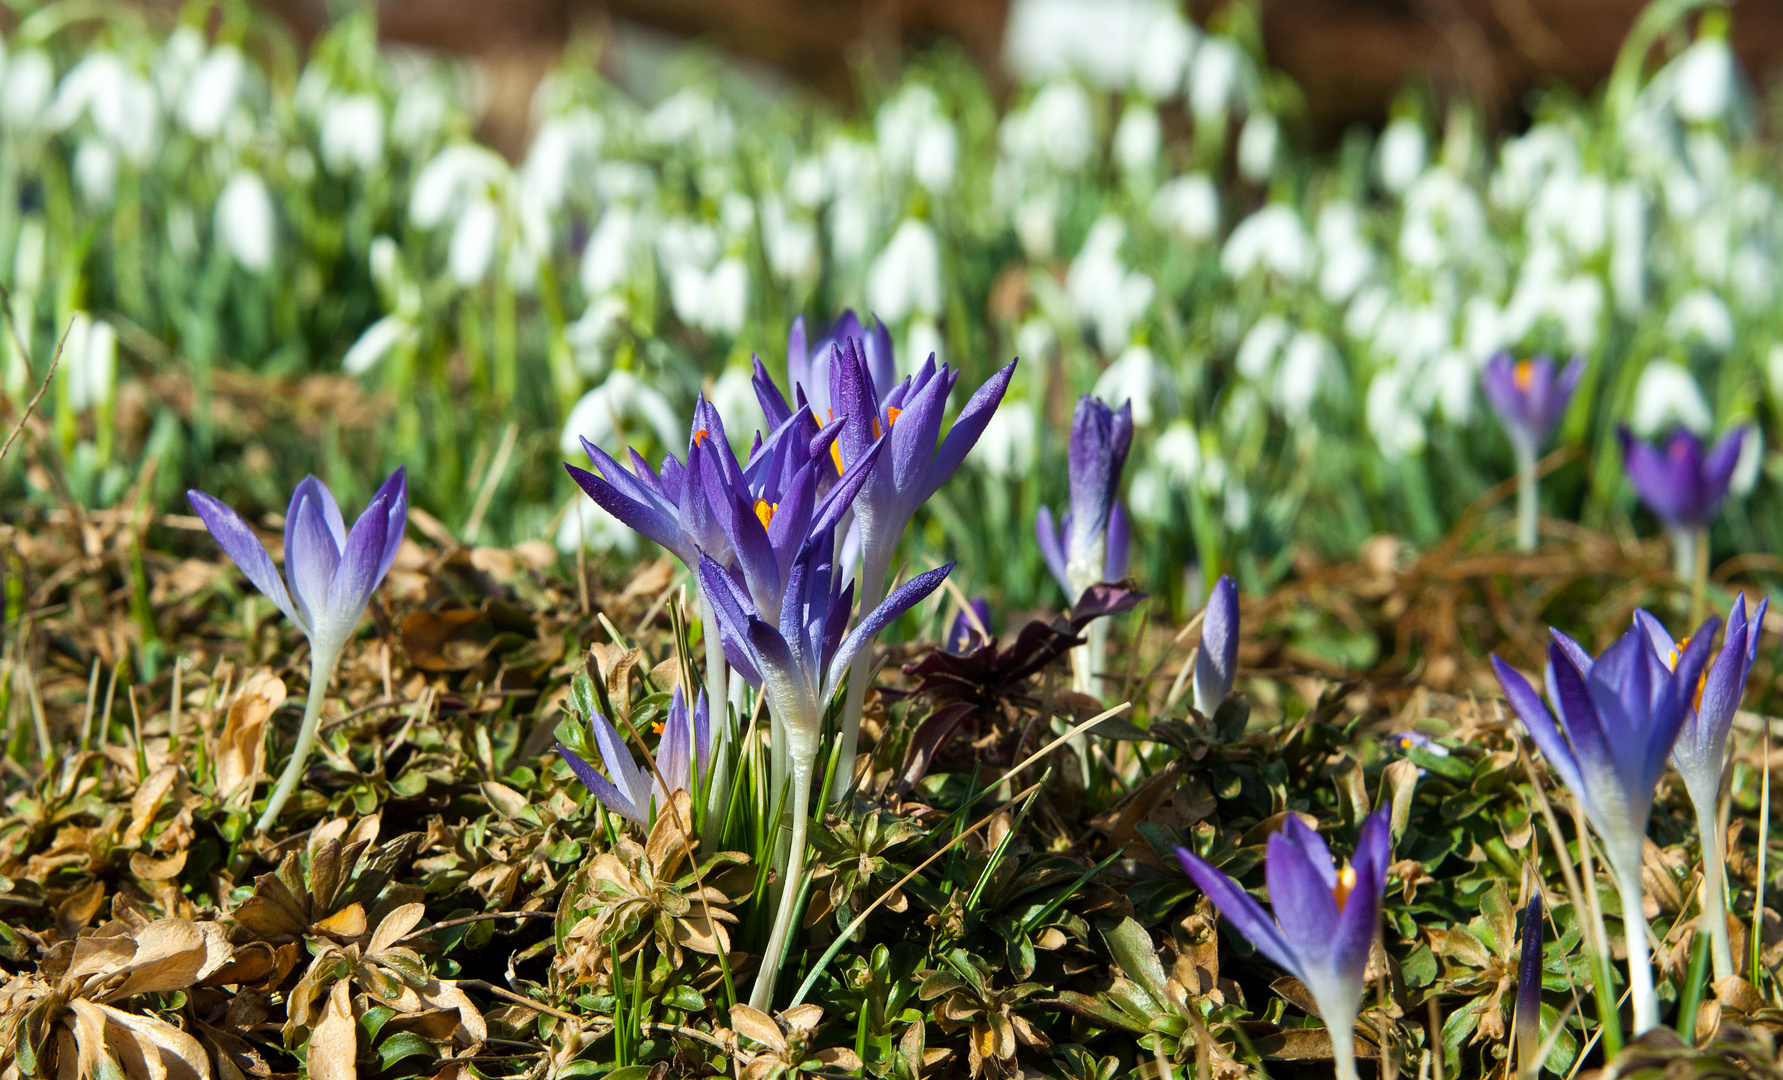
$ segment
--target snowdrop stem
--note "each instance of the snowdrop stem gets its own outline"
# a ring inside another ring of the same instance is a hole
[[[1637,1037],[1659,1024],[1658,1002],[1654,987],[1648,940],[1648,926],[1643,911],[1644,894],[1641,879],[1641,863],[1638,847],[1630,856],[1622,859],[1615,869],[1622,909],[1629,973],[1629,982],[1634,1012],[1634,1033]]]
[[[256,825],[256,832],[265,833],[274,825],[283,806],[294,792],[304,772],[317,735],[322,708],[338,657],[338,650],[312,651],[309,690],[304,714],[291,756]]]
[[[870,641],[856,654],[850,669],[844,707],[841,715],[840,750],[830,793],[831,802],[840,801],[852,784],[865,696],[871,680],[873,649]],[[863,615],[874,610],[884,598],[886,581],[889,570],[889,560],[868,552],[864,554],[859,578],[860,594],[859,612]]]
[[[1707,806],[1698,803],[1696,808],[1703,868],[1701,907],[1701,922],[1705,924],[1709,935],[1714,976],[1717,981],[1736,975],[1725,911],[1723,838],[1718,825],[1713,803]]]
[[[793,769],[792,816],[789,861],[779,887],[779,908],[751,995],[750,1007],[770,1013],[773,990],[801,892],[800,883],[806,860],[807,835],[810,813],[811,761],[796,762]]]
[[[1518,550],[1526,552],[1533,551],[1537,547],[1539,515],[1539,483],[1534,452],[1519,450],[1518,455],[1519,462],[1517,534]]]

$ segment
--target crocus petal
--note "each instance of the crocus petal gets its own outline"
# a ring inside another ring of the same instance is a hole
[[[405,534],[408,508],[408,492],[406,480],[406,466],[399,466],[376,492],[368,506],[375,505],[382,499],[387,517],[384,538],[384,547],[380,557],[376,576],[379,581],[386,575],[393,564]]]
[[[1634,617],[1636,625],[1641,628],[1656,653],[1667,660],[1668,666],[1671,661],[1671,655],[1675,647],[1674,639],[1659,621],[1644,609],[1637,609]]]
[[[943,439],[928,470],[921,499],[925,499],[942,485],[958,468],[981,436],[1001,402],[1013,377],[1018,361],[1012,360],[983,383],[967,402]]]
[[[790,417],[791,411],[780,389],[774,382],[760,359],[752,354],[753,368],[752,385],[766,423],[770,429],[777,427]],[[802,337],[802,324],[799,328]]]
[[[1066,574],[1066,560],[1059,532],[1054,522],[1051,510],[1045,506],[1041,506],[1036,514],[1035,524],[1036,538],[1045,562],[1060,588],[1065,594],[1068,603],[1074,603],[1076,598],[1072,595]]]
[[[1111,507],[1106,542],[1104,581],[1117,582],[1126,577],[1130,551],[1130,534],[1128,517],[1121,502],[1117,499]]]
[[[1236,584],[1231,575],[1222,575],[1215,584],[1204,611],[1200,643],[1194,675],[1195,708],[1205,715],[1210,715],[1231,691],[1235,678],[1240,626]]]
[[[604,478],[566,463],[565,467],[571,477],[590,499],[617,520],[674,554],[686,564],[697,559],[697,552],[671,517],[657,506],[628,498]]]
[[[610,810],[641,826],[647,826],[648,822],[641,810],[604,776],[576,754],[560,743],[554,748],[577,777],[599,802]]]
[[[1696,496],[1701,458],[1700,444],[1688,432],[1679,431],[1664,452],[1636,438],[1626,427],[1619,429],[1626,472],[1637,493],[1648,508],[1668,529],[1696,524]]]
[[[1726,432],[1708,453],[1702,465],[1699,505],[1703,525],[1713,520],[1726,496],[1733,472],[1739,460],[1749,429],[1743,425]]]
[[[1571,749],[1539,695],[1522,674],[1494,654],[1491,661],[1506,696],[1540,751],[1568,788],[1577,791],[1581,788],[1579,770]]]
[[[1319,1001],[1321,1013],[1328,1023],[1351,1022],[1365,987],[1367,962],[1379,929],[1386,870],[1390,860],[1390,827],[1384,810],[1377,810],[1365,820],[1351,866],[1355,879],[1330,934],[1329,961],[1333,985],[1323,989],[1326,998]],[[1272,903],[1280,910],[1272,889]]]
[[[317,483],[294,502],[291,516],[287,521],[286,574],[294,601],[307,618],[312,628],[319,629],[328,618],[328,597],[341,555],[326,519],[326,511],[315,491],[322,486]]]
[[[1258,902],[1226,875],[1186,848],[1178,847],[1176,852],[1184,871],[1213,903],[1223,917],[1262,953],[1278,966],[1296,977],[1302,977],[1302,969],[1297,957],[1283,936],[1280,928]]]
[[[701,590],[712,608],[719,625],[720,642],[729,664],[739,672],[752,687],[761,688],[761,676],[756,660],[748,644],[748,597],[721,566],[708,556],[701,556],[698,564]]]
[[[858,651],[864,647],[885,627],[938,588],[956,564],[950,563],[915,577],[896,588],[873,611],[864,613],[855,627],[838,645],[829,662],[824,697],[831,695]]]
[[[691,720],[681,689],[678,685],[673,692],[657,753],[657,767],[662,783],[657,785],[657,793],[666,805],[667,796],[675,791],[690,789],[690,767],[693,739]]]
[[[601,754],[608,777],[626,800],[636,809],[643,810],[650,787],[642,771],[636,764],[618,731],[606,717],[598,713],[591,713],[589,720],[596,745]]]
[[[255,587],[268,598],[308,636],[310,624],[298,612],[264,545],[235,511],[206,493],[194,489],[187,492],[188,501],[218,544]]]
[[[910,499],[910,509],[927,494],[922,491],[929,467],[933,462],[946,407],[946,381],[933,377],[901,405],[901,413],[886,434],[891,443],[889,472],[893,489]]]
[[[372,594],[382,579],[381,568],[389,522],[389,513],[384,503],[374,500],[355,522],[328,592],[327,603],[328,618],[318,621],[318,635],[344,643],[358,623]]]
[[[692,716],[692,729],[695,754],[695,766],[703,781],[709,762],[711,739],[708,697],[703,689],[698,692]]]
[[[1290,945],[1306,967],[1319,966],[1330,950],[1340,914],[1332,888],[1335,883],[1330,859],[1322,841],[1315,840],[1323,865],[1311,857],[1305,846],[1285,835],[1285,830],[1268,837],[1265,871],[1272,911]],[[1290,817],[1290,822],[1299,823],[1297,818]]]

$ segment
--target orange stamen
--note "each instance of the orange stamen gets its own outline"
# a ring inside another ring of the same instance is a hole
[[[707,429],[699,429],[694,432],[693,439],[696,447],[703,446],[703,441],[709,434]]]
[[[888,426],[895,425],[896,420],[901,415],[902,409],[894,407],[888,407]]]
[[[1513,382],[1519,391],[1527,392],[1532,383],[1534,370],[1532,361],[1524,360],[1517,363],[1514,370]]]
[[[1339,913],[1344,909],[1348,897],[1354,889],[1356,884],[1356,873],[1354,867],[1347,864],[1338,874],[1337,882],[1332,891]]]
[[[1699,677],[1693,700],[1693,708],[1700,712],[1702,698],[1706,685],[1707,677],[1714,661],[1712,656],[1705,665],[1702,673]],[[1679,658],[1690,642],[1690,638],[1687,636],[1678,640],[1674,645],[1667,660],[1668,668],[1675,670]]]
[[[768,528],[777,509],[779,504],[770,504],[764,499],[757,499],[754,505],[754,512],[764,529]]]

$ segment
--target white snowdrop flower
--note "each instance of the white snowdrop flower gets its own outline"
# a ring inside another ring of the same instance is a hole
[[[634,262],[639,239],[637,215],[626,206],[613,205],[603,213],[584,249],[579,269],[580,282],[587,295],[597,296],[616,288],[627,279]]]
[[[941,194],[951,189],[956,171],[959,151],[958,136],[952,124],[944,119],[937,117],[935,122],[925,124],[919,132],[915,147],[912,173],[916,180],[932,193]]]
[[[433,78],[421,77],[403,87],[397,98],[391,119],[390,134],[395,144],[412,152],[424,149],[442,132],[449,106],[445,93]]]
[[[731,255],[719,261],[707,276],[699,325],[710,331],[735,335],[742,331],[747,309],[749,279],[747,267],[741,256]]]
[[[509,172],[506,163],[492,151],[476,145],[459,143],[443,148],[420,170],[410,195],[409,213],[411,221],[423,228],[433,228],[464,212],[472,201],[488,201],[488,188],[504,180]]]
[[[839,261],[848,264],[856,264],[865,256],[872,232],[873,210],[867,200],[859,193],[851,191],[847,194],[838,196],[829,207],[830,234],[833,252]]]
[[[399,315],[391,314],[382,317],[371,324],[349,348],[343,356],[341,365],[344,372],[351,375],[362,375],[375,367],[398,346],[413,341],[416,335],[415,328],[409,320]]]
[[[1098,344],[1106,352],[1126,345],[1133,324],[1149,307],[1155,293],[1155,283],[1144,273],[1128,270],[1121,261],[1119,251],[1125,237],[1125,228],[1118,217],[1109,212],[1093,224],[1083,246],[1067,273],[1066,294],[1078,319],[1095,324]]]
[[[1469,261],[1479,257],[1487,240],[1484,208],[1471,188],[1446,168],[1438,167],[1427,172],[1406,192],[1399,246],[1400,256],[1414,266],[1430,270],[1454,257]]]
[[[1776,297],[1776,276],[1774,262],[1755,244],[1750,242],[1741,245],[1731,261],[1728,278],[1736,298],[1744,307],[1758,308],[1774,301]]]
[[[1753,424],[1749,426],[1750,434],[1743,440],[1740,453],[1729,481],[1729,490],[1738,497],[1748,496],[1756,486],[1764,456],[1764,433],[1761,425]]]
[[[1671,361],[1656,360],[1649,363],[1642,372],[1636,391],[1630,425],[1637,434],[1647,438],[1680,425],[1699,434],[1707,432],[1712,425],[1712,415],[1696,381],[1685,368]]]
[[[1182,92],[1186,73],[1195,50],[1198,33],[1174,3],[1155,4],[1149,24],[1145,26],[1134,56],[1132,74],[1134,87],[1152,100],[1170,99]]]
[[[1527,205],[1550,175],[1558,173],[1576,173],[1579,168],[1579,151],[1571,135],[1557,124],[1540,122],[1523,135],[1506,140],[1500,149],[1499,166],[1491,178],[1492,199],[1497,206],[1515,208]]]
[[[613,517],[595,503],[578,492],[569,505],[556,535],[556,545],[559,551],[572,556],[579,548],[628,558],[637,555],[640,541],[636,532]],[[578,443],[575,452],[582,452]]]
[[[938,242],[933,231],[926,222],[909,217],[899,227],[869,270],[866,292],[869,305],[878,317],[889,323],[896,323],[912,312],[938,317],[942,308],[940,255]]]
[[[1134,470],[1127,486],[1125,508],[1133,519],[1155,525],[1167,522],[1173,505],[1172,487],[1161,468],[1155,462],[1147,461]]]
[[[521,188],[527,197],[553,212],[562,206],[573,184],[598,162],[599,151],[604,135],[604,126],[599,116],[583,107],[564,115],[551,117],[540,124],[520,171]]]
[[[400,290],[405,281],[400,247],[394,239],[387,235],[379,234],[372,239],[368,252],[368,269],[375,287],[384,292],[393,294]]]
[[[750,433],[764,427],[764,418],[752,383],[752,372],[746,368],[731,366],[726,368],[714,382],[707,397],[718,411],[732,440],[740,440],[745,447]]]
[[[1439,408],[1444,419],[1455,426],[1465,425],[1471,416],[1475,389],[1479,380],[1479,366],[1458,350],[1448,350],[1440,355],[1431,366],[1427,379],[1432,392],[1432,403]]]
[[[1260,267],[1291,281],[1303,280],[1310,272],[1314,255],[1312,242],[1298,214],[1288,206],[1276,202],[1254,213],[1233,230],[1222,253],[1221,264],[1228,276],[1241,279]]]
[[[603,295],[591,300],[583,315],[565,327],[565,339],[574,352],[577,371],[587,378],[598,378],[605,372],[608,359],[604,348],[629,311],[624,299],[611,295]]]
[[[204,36],[193,26],[181,24],[169,34],[155,63],[153,74],[156,86],[163,99],[170,101],[178,100],[192,73],[205,58],[207,46]]]
[[[72,166],[76,185],[84,202],[96,209],[108,208],[113,202],[117,173],[116,153],[106,143],[94,138],[81,139]]]
[[[1474,362],[1483,365],[1492,355],[1512,344],[1505,335],[1501,309],[1488,296],[1474,295],[1465,304],[1462,317],[1462,348],[1465,355]]]
[[[1611,247],[1609,276],[1618,308],[1625,313],[1637,313],[1645,307],[1646,247],[1648,203],[1645,193],[1636,182],[1626,181],[1617,184],[1610,197]]]
[[[1016,207],[1013,216],[1016,233],[1025,253],[1033,260],[1049,259],[1054,253],[1056,240],[1056,221],[1058,210],[1058,193],[1050,188],[1024,198]]]
[[[1362,235],[1360,214],[1355,204],[1346,201],[1331,202],[1321,209],[1315,231],[1321,254],[1319,285],[1321,295],[1335,303],[1342,303],[1355,293],[1372,272],[1375,258],[1373,250]]]
[[[109,322],[93,319],[84,312],[77,312],[73,318],[63,348],[63,362],[66,372],[69,406],[77,413],[109,403],[115,395],[116,381],[116,332]]]
[[[705,293],[708,274],[703,268],[691,263],[682,263],[671,265],[664,263],[668,279],[671,304],[679,320],[691,326],[700,326],[705,312]]]
[[[730,110],[703,87],[687,87],[664,100],[645,116],[642,129],[650,140],[661,145],[687,145],[706,158],[716,158],[728,153],[735,141],[735,122]]]
[[[38,294],[43,285],[48,240],[46,227],[41,216],[32,215],[21,221],[15,245],[13,265],[13,287],[16,292],[31,296]],[[28,334],[30,329],[22,321],[15,329]]]
[[[727,191],[719,201],[719,221],[726,233],[732,236],[746,233],[755,223],[755,207],[751,198],[738,191]]]
[[[1350,303],[1345,313],[1344,331],[1352,339],[1358,341],[1370,341],[1374,339],[1391,303],[1392,295],[1386,287],[1379,285],[1370,285],[1361,289]]]
[[[226,184],[216,203],[214,230],[233,259],[243,268],[261,274],[272,267],[275,244],[276,214],[270,193],[261,178],[252,171],[242,170],[235,173]]]
[[[1673,222],[1684,223],[1692,222],[1703,210],[1708,197],[1705,189],[1687,169],[1675,163],[1661,178],[1660,186],[1664,201],[1663,205],[1667,215]]]
[[[235,105],[246,71],[245,61],[239,50],[232,45],[222,44],[211,50],[195,67],[186,83],[179,102],[179,119],[183,126],[196,137],[206,139],[216,136]]]
[[[1116,128],[1113,141],[1114,156],[1125,171],[1137,174],[1149,173],[1157,167],[1162,138],[1161,124],[1156,108],[1149,104],[1136,102],[1126,108]]]
[[[875,127],[882,159],[897,170],[907,172],[929,191],[940,195],[951,187],[957,166],[958,138],[951,121],[944,114],[940,100],[931,88],[920,83],[910,83],[885,103],[876,114]]]
[[[1023,114],[1025,137],[1031,145],[1030,153],[1066,173],[1076,172],[1087,163],[1094,145],[1094,132],[1090,99],[1084,89],[1075,82],[1062,81],[1048,84],[1038,92]]]
[[[1024,400],[1005,400],[992,414],[978,441],[968,453],[968,460],[994,478],[1007,481],[1019,480],[1027,476],[1035,466],[1038,431],[1038,420],[1033,406]]]
[[[823,160],[815,157],[806,157],[798,160],[787,173],[784,190],[787,198],[794,204],[805,209],[817,209],[828,195],[828,187]]]
[[[1005,26],[1004,55],[1010,67],[1023,82],[1036,83],[1068,72],[1076,60],[1083,35],[1091,29],[1092,6],[1079,0],[1019,0],[1010,7]]]
[[[501,211],[490,198],[475,198],[460,212],[451,232],[447,255],[448,270],[458,285],[468,288],[480,283],[487,276],[496,256],[501,230]]]
[[[1032,366],[1052,355],[1057,344],[1057,335],[1052,325],[1043,317],[1036,315],[1025,320],[1017,330],[1015,335],[1016,355],[1025,360],[1024,369],[1035,370]]]
[[[1273,115],[1265,112],[1253,112],[1247,119],[1241,131],[1237,149],[1237,159],[1240,173],[1254,183],[1262,184],[1268,180],[1274,167],[1280,139],[1279,124]]]
[[[1423,174],[1428,157],[1428,140],[1422,125],[1412,118],[1401,117],[1391,122],[1382,133],[1377,152],[1377,167],[1383,188],[1395,195],[1402,195]]]
[[[1205,242],[1217,235],[1219,224],[1219,197],[1215,185],[1205,174],[1192,173],[1169,180],[1159,188],[1150,205],[1150,215],[1153,222],[1176,233],[1182,239],[1196,243]]]
[[[1255,382],[1265,382],[1273,370],[1278,355],[1293,333],[1293,327],[1280,315],[1268,314],[1259,319],[1243,339],[1235,356],[1235,368],[1240,375]]]
[[[1193,424],[1186,420],[1179,419],[1168,425],[1153,443],[1152,456],[1175,486],[1187,490],[1200,479],[1202,468],[1200,440]]]
[[[1783,398],[1783,342],[1772,346],[1767,355],[1765,363],[1765,373],[1770,391],[1774,397]]]
[[[1250,492],[1245,488],[1236,476],[1230,476],[1224,490],[1223,518],[1228,529],[1236,532],[1248,529],[1252,517]]]
[[[1731,240],[1723,206],[1716,205],[1697,218],[1687,232],[1686,247],[1696,270],[1703,279],[1718,284],[1726,283],[1731,267]]]
[[[1160,409],[1169,405],[1174,396],[1171,373],[1166,366],[1158,362],[1150,348],[1142,344],[1132,344],[1099,376],[1092,390],[1095,395],[1110,405],[1131,400],[1133,422],[1138,427],[1149,427],[1157,416]]]
[[[1733,346],[1735,331],[1732,316],[1725,302],[1718,296],[1704,289],[1696,289],[1681,297],[1667,317],[1666,332],[1676,341],[1696,340],[1713,351],[1725,353]]]
[[[167,225],[167,237],[170,248],[179,259],[188,261],[197,258],[200,250],[200,241],[196,216],[188,205],[180,204],[169,209]]]
[[[918,316],[911,320],[904,349],[899,355],[904,358],[903,367],[910,371],[933,355],[937,363],[947,362],[944,340],[935,322],[928,317]]]
[[[1195,51],[1188,82],[1189,103],[1198,122],[1205,124],[1223,122],[1234,103],[1241,99],[1249,62],[1239,46],[1226,37],[1209,36],[1202,39]]]
[[[1601,174],[1588,173],[1579,177],[1573,191],[1565,231],[1573,250],[1582,257],[1588,258],[1598,253],[1605,245],[1608,235],[1609,184]]]
[[[313,182],[317,174],[315,159],[306,146],[294,145],[287,150],[285,157],[285,169],[288,179],[300,185],[306,185]]]
[[[1365,405],[1365,417],[1370,432],[1384,455],[1390,459],[1397,459],[1421,451],[1425,440],[1425,428],[1421,418],[1407,406],[1404,380],[1398,369],[1386,369],[1376,374],[1367,391]]]
[[[818,238],[815,225],[808,221],[790,216],[779,197],[771,195],[764,199],[761,212],[763,239],[770,266],[777,275],[784,279],[793,281],[813,279],[819,270]]]
[[[1703,123],[1714,121],[1726,115],[1736,90],[1736,71],[1734,58],[1727,39],[1720,36],[1698,38],[1673,62],[1676,78],[1672,105],[1680,118],[1688,122]]]
[[[1274,399],[1282,414],[1293,423],[1307,419],[1313,404],[1335,365],[1335,353],[1329,342],[1317,333],[1303,330],[1295,335],[1283,352],[1274,387]]]
[[[584,438],[612,453],[628,441],[636,441],[639,422],[664,447],[675,447],[685,436],[681,422],[665,397],[629,370],[616,370],[600,385],[589,391],[572,407],[560,440],[560,450],[572,459],[582,454],[579,439]]]
[[[9,59],[0,88],[0,111],[11,126],[23,130],[29,130],[37,125],[55,88],[55,67],[47,54],[38,49],[26,49]]]
[[[1576,274],[1554,295],[1551,310],[1560,323],[1569,349],[1575,353],[1591,352],[1597,343],[1605,299],[1601,281],[1594,275]]]
[[[153,85],[127,67],[115,54],[99,51],[89,53],[64,76],[42,120],[50,130],[67,129],[84,115],[90,118],[94,131],[136,164],[146,164],[152,156],[159,138],[159,109]]]
[[[384,148],[384,110],[377,98],[369,94],[353,94],[329,100],[322,113],[319,142],[323,162],[332,173],[371,172],[382,163]]]

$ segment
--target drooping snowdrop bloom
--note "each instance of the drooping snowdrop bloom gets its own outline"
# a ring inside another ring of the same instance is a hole
[[[1183,869],[1230,923],[1265,956],[1297,978],[1312,996],[1333,1046],[1338,1080],[1355,1080],[1354,1027],[1366,989],[1367,962],[1379,932],[1392,842],[1387,811],[1383,807],[1364,820],[1353,858],[1341,871],[1336,868],[1325,840],[1292,813],[1281,831],[1269,835],[1265,867],[1272,912],[1268,912],[1237,883],[1187,848],[1176,849]]]
[[[237,513],[212,496],[194,489],[187,492],[190,505],[231,560],[306,636],[310,650],[310,688],[305,714],[291,757],[256,826],[261,833],[271,828],[302,776],[315,738],[326,688],[342,652],[364,614],[367,603],[393,563],[406,527],[408,501],[405,470],[399,467],[376,492],[349,533],[331,492],[312,475],[298,484],[285,517],[285,574],[281,579],[261,541]]]
[[[1382,185],[1390,194],[1403,195],[1424,172],[1428,150],[1427,139],[1422,125],[1410,117],[1400,117],[1388,124],[1379,141],[1377,166]]]
[[[872,264],[867,281],[867,295],[870,306],[880,319],[896,323],[913,313],[936,317],[942,310],[942,288],[939,244],[932,228],[921,219],[907,218],[898,228],[884,250]]]
[[[1133,423],[1140,428],[1149,428],[1159,414],[1168,410],[1174,399],[1174,388],[1171,370],[1158,359],[1150,348],[1143,344],[1135,343],[1126,347],[1117,358],[1098,378],[1092,390],[1096,397],[1106,400],[1121,400],[1130,405]]]
[[[224,43],[214,48],[195,66],[186,82],[178,104],[178,116],[181,124],[192,134],[201,139],[209,139],[218,135],[235,107],[247,70],[244,58],[236,46]]]
[[[1315,254],[1313,243],[1298,213],[1289,206],[1277,203],[1259,210],[1237,226],[1228,239],[1221,256],[1221,266],[1231,278],[1243,278],[1260,268],[1289,281],[1303,280],[1312,270]]]
[[[153,85],[124,64],[115,54],[103,51],[90,52],[64,76],[41,120],[48,130],[66,130],[85,116],[90,119],[93,131],[137,166],[145,165],[152,159],[160,138],[160,105]]]
[[[525,199],[538,205],[548,213],[556,212],[590,169],[598,164],[606,126],[597,114],[587,108],[579,108],[565,114],[551,117],[540,124],[520,171],[520,188]]]
[[[1728,40],[1722,35],[1706,35],[1693,42],[1672,64],[1675,78],[1672,101],[1679,118],[1692,123],[1707,123],[1724,118],[1737,93],[1737,69]]]
[[[944,113],[940,99],[931,88],[920,83],[910,83],[879,108],[875,124],[882,161],[894,171],[908,175],[933,194],[943,194],[952,187],[959,156],[958,136],[951,121]]]
[[[1082,248],[1072,263],[1066,277],[1066,294],[1079,318],[1095,328],[1098,346],[1107,353],[1123,349],[1128,345],[1133,327],[1151,306],[1157,287],[1149,275],[1127,268],[1120,257],[1120,250],[1126,239],[1126,228],[1112,212],[1099,218],[1091,228]]]
[[[1574,793],[1601,838],[1621,895],[1637,1036],[1659,1024],[1647,938],[1649,930],[1643,917],[1642,851],[1657,784],[1687,716],[1719,620],[1710,619],[1669,667],[1640,626],[1632,626],[1616,643],[1594,660],[1582,646],[1558,631],[1551,631],[1547,669],[1548,696],[1560,712],[1558,724],[1527,679],[1495,655],[1492,660],[1506,695],[1555,775]]]
[[[362,375],[376,367],[384,358],[400,347],[411,344],[418,338],[418,330],[407,316],[392,314],[381,317],[366,328],[342,356],[342,370],[351,375]]]
[[[1742,592],[1729,615],[1721,651],[1708,664],[1688,708],[1684,724],[1671,753],[1671,762],[1683,779],[1696,813],[1704,872],[1701,900],[1711,941],[1716,980],[1736,974],[1726,922],[1723,888],[1725,852],[1717,813],[1727,757],[1727,739],[1756,656],[1768,600],[1762,600],[1749,620]],[[1672,667],[1691,639],[1675,643],[1660,622],[1643,610],[1636,613],[1637,624],[1645,631],[1656,652]]]
[[[649,831],[657,814],[676,791],[693,791],[704,786],[711,755],[711,737],[707,696],[702,690],[690,711],[678,685],[672,695],[655,758],[655,772],[637,766],[621,735],[607,718],[595,712],[588,717],[606,775],[559,742],[555,748],[573,773],[604,807]]]
[[[383,160],[385,123],[383,106],[375,96],[363,93],[334,97],[323,107],[319,139],[323,164],[334,174],[370,173],[379,167]]]
[[[1193,173],[1171,179],[1160,187],[1150,205],[1150,217],[1155,224],[1173,231],[1182,239],[1194,243],[1206,242],[1217,235],[1220,220],[1219,197],[1214,184],[1205,174]]]
[[[34,48],[21,51],[8,59],[3,78],[0,82],[0,114],[14,130],[29,131],[37,126],[54,90],[55,72],[53,63],[43,51]]]
[[[1201,40],[1195,51],[1188,77],[1188,94],[1190,106],[1199,125],[1206,126],[1223,123],[1233,106],[1247,98],[1255,74],[1241,48],[1227,37],[1209,36]]]
[[[1135,102],[1127,107],[1116,127],[1113,140],[1113,155],[1126,173],[1141,177],[1147,176],[1157,167],[1162,141],[1162,127],[1156,108],[1149,103]]]
[[[66,386],[68,407],[76,413],[110,404],[115,396],[117,369],[117,341],[115,329],[105,319],[96,320],[84,312],[76,312],[71,318],[63,349],[63,361],[58,370]]]
[[[274,259],[276,239],[276,214],[270,192],[257,173],[244,169],[234,173],[217,200],[214,229],[227,251],[242,268],[255,273],[263,273],[270,269]]]
[[[1239,170],[1245,178],[1256,184],[1267,183],[1275,164],[1280,140],[1280,127],[1274,116],[1266,112],[1253,112],[1241,130],[1237,151]]]
[[[81,139],[73,161],[73,175],[82,200],[93,209],[104,210],[111,206],[115,195],[118,165],[116,153],[109,144],[95,137]]]

